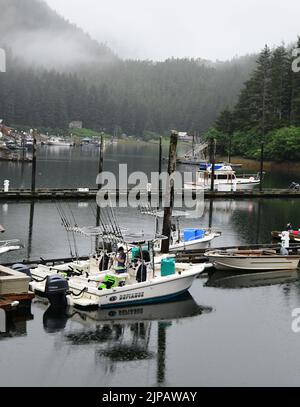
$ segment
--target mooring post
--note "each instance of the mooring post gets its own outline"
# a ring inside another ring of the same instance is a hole
[[[214,190],[214,186],[215,168],[215,148],[216,144],[215,139],[211,138],[210,141],[210,154],[211,172],[211,192],[215,191]]]
[[[158,202],[159,202],[158,206],[160,206],[160,197],[162,193],[162,183],[160,178],[162,171],[162,136],[160,136],[159,147],[159,161],[158,170],[159,176],[158,193]]]
[[[98,174],[101,174],[103,171],[103,136],[101,136],[100,146],[99,155],[99,161]],[[102,187],[102,185],[100,184],[98,184],[98,189],[99,191]]]
[[[27,260],[30,260],[31,256],[32,245],[33,229],[34,219],[34,215],[35,203],[33,199],[32,199],[30,204],[30,208],[29,225],[28,241],[27,254]]]
[[[171,230],[171,222],[172,212],[174,204],[174,180],[170,180],[167,184],[166,197],[168,198],[167,200],[168,206],[164,208],[164,212],[163,227],[162,234],[169,239],[162,240],[161,253],[168,253],[169,251]],[[170,144],[169,151],[168,172],[169,176],[175,172],[176,168],[176,163],[178,135],[178,131],[171,131]]]
[[[264,167],[264,141],[262,141],[261,144],[261,149],[260,166],[260,191],[262,191],[263,187],[263,183]]]
[[[103,171],[103,159],[104,161],[103,153],[104,145],[103,136],[101,135],[99,154],[99,158],[98,175],[102,173]],[[100,211],[100,207],[97,203],[96,220],[96,227],[99,227],[100,225],[100,218],[101,214]],[[97,236],[95,240],[96,248],[95,246],[96,252],[98,251],[99,243],[99,236]],[[98,190],[101,190],[102,186],[102,184],[98,184]]]
[[[33,137],[33,144],[32,161],[32,175],[31,192],[34,193],[35,193],[36,187],[36,147],[37,143],[36,136],[36,130],[34,130]]]

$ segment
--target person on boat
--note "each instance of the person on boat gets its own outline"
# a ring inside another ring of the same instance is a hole
[[[287,226],[287,231],[293,231],[293,228],[291,223],[288,223]]]
[[[116,255],[117,266],[117,270],[116,268],[117,273],[122,273],[126,272],[126,254],[123,247],[120,247],[118,250],[117,257]]]

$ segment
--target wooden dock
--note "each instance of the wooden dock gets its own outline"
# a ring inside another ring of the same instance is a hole
[[[45,200],[88,200],[95,199],[98,191],[97,189],[60,189],[40,188],[33,192],[29,189],[10,189],[8,193],[0,189],[0,201],[12,201]],[[300,198],[300,191],[296,191],[288,189],[269,189],[267,188],[262,191],[256,190],[251,191],[217,192],[205,191],[204,195],[205,199],[247,199],[270,198],[272,199],[277,198],[291,198],[293,199]],[[127,192],[117,190],[116,192],[108,192],[112,198],[120,199],[120,197],[128,196],[129,192]],[[149,200],[159,193],[145,192]],[[192,192],[193,199],[196,197],[196,193]],[[163,196],[163,192],[159,192],[160,198]],[[186,191],[182,191],[182,196],[183,196]]]
[[[6,311],[12,311],[17,308],[14,305],[15,301],[19,303],[17,307],[22,307],[28,305],[32,300],[35,296],[34,293],[28,292],[29,293],[19,294],[9,294],[2,296],[0,296],[0,309],[4,309]]]
[[[27,305],[34,298],[34,294],[29,291],[29,287],[30,277],[24,274],[5,266],[0,265],[0,308],[6,311],[11,311],[17,307]]]

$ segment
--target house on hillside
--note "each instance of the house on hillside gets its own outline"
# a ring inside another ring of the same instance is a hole
[[[179,132],[178,135],[178,139],[182,141],[193,141],[193,137],[191,136],[186,132]]]
[[[9,136],[12,130],[12,129],[6,126],[5,125],[3,119],[0,119],[0,139],[3,136]]]
[[[83,122],[81,121],[73,121],[69,123],[69,129],[82,129],[83,127]]]

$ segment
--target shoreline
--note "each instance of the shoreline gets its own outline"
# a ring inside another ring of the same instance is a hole
[[[300,162],[298,161],[293,162],[289,161],[275,162],[277,161],[264,161],[264,170],[279,172],[279,171],[288,172],[300,173]],[[231,160],[232,164],[242,164],[242,166],[248,169],[260,170],[260,160],[249,159],[238,156],[233,156]],[[218,159],[227,161],[227,158],[222,157],[218,157]]]

